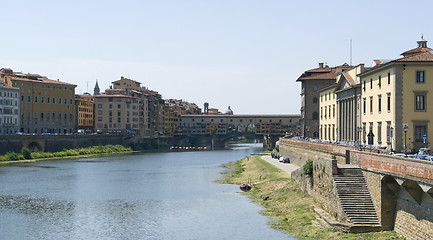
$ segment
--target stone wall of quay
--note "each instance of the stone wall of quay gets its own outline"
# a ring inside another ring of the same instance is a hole
[[[433,185],[433,163],[427,161],[397,157],[357,150],[355,148],[331,144],[325,144],[287,139],[280,139],[280,151],[283,156],[289,157],[292,163],[303,166],[308,159],[314,160],[314,170],[313,179],[303,180],[301,169],[292,174],[307,192],[315,198],[331,214],[337,213],[340,219],[345,220],[339,216],[339,205],[327,204],[327,202],[336,202],[336,193],[331,185],[330,178],[322,176],[333,177],[330,173],[320,176],[322,170],[331,172],[333,170],[323,167],[323,159],[336,158],[339,164],[349,162],[353,165],[358,165],[362,170],[368,186],[370,194],[380,222],[385,230],[393,230],[402,234],[408,239],[433,239],[433,188],[422,190],[419,184]],[[348,155],[346,160],[346,150],[350,151]]]
[[[309,176],[304,174],[303,168],[300,168],[292,173],[291,176],[293,178],[298,182],[302,189],[310,195],[329,213],[336,216],[341,222],[346,222],[347,218],[343,211],[338,199],[333,179],[333,174],[337,174],[338,170],[336,160],[327,158],[318,158],[313,161],[313,175]]]

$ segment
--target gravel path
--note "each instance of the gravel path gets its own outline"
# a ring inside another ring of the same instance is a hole
[[[293,164],[279,162],[279,160],[278,159],[274,159],[269,155],[261,155],[262,159],[285,171],[289,173],[290,176],[292,174],[290,173],[301,167]]]

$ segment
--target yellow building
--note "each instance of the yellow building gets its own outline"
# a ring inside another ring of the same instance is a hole
[[[74,100],[75,90],[76,85],[49,79],[47,77],[36,74],[26,74],[19,72],[14,72],[10,69],[4,68],[0,70],[0,81],[2,81],[8,86],[19,88],[21,97],[20,105],[20,131],[26,133],[34,133],[38,134],[45,133],[52,133],[63,134],[75,132],[75,122],[76,116]]]
[[[337,138],[336,137],[336,126],[337,122],[336,113],[336,103],[335,84],[320,90],[320,94],[319,105],[320,109],[319,126],[319,136],[320,140],[325,141],[330,141],[335,142]]]
[[[114,91],[106,90],[105,94],[102,94],[95,96],[95,123],[97,132],[111,133],[116,134],[131,133],[135,133],[140,130],[139,127],[139,98],[135,96],[127,95],[125,90],[116,90]]]
[[[81,95],[77,95],[75,96],[75,100],[77,115],[77,129],[81,129],[88,133],[94,132],[94,98],[92,95],[88,94],[85,94]]]
[[[416,149],[429,145],[429,138],[433,133],[433,125],[432,127],[433,114],[432,110],[429,111],[427,107],[433,104],[433,98],[428,93],[433,93],[433,58],[432,49],[427,47],[427,41],[423,40],[418,41],[418,47],[402,53],[403,57],[398,59],[386,62],[379,62],[375,61],[374,67],[367,71],[358,75],[361,79],[362,87],[362,114],[361,112],[363,135],[363,141],[367,142],[368,134],[371,132],[374,136],[373,140],[373,145],[389,149],[394,149],[398,151],[403,151],[411,149]],[[424,144],[424,136],[426,140]]]

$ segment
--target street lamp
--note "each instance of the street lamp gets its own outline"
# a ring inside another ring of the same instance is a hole
[[[357,129],[358,133],[358,137],[357,142],[359,146],[361,151],[362,151],[361,138],[362,127],[358,127]]]
[[[406,143],[406,139],[408,128],[408,124],[403,124],[403,129],[405,137],[404,152],[406,155],[407,144]]]

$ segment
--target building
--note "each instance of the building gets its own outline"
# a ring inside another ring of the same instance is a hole
[[[319,138],[324,141],[335,142],[336,140],[337,123],[336,112],[336,96],[335,92],[336,84],[333,84],[323,89],[319,90],[320,97],[319,104],[320,108],[319,129]]]
[[[338,136],[337,141],[344,142],[350,142],[358,144],[361,144],[361,115],[360,111],[361,107],[361,84],[360,79],[357,75],[367,70],[364,66],[364,64],[360,64],[337,75],[337,83],[335,91],[336,97],[336,102],[337,120],[336,127],[337,132],[336,135]]]
[[[4,68],[0,70],[0,80],[6,85],[12,87],[20,88],[20,132],[40,134],[44,133],[69,134],[75,132],[76,120],[76,115],[74,99],[76,85],[49,79],[47,77],[36,74],[26,74],[19,72],[14,72],[10,69]]]
[[[302,120],[301,135],[305,137],[312,138],[319,138],[319,90],[330,86],[335,84],[337,75],[343,71],[352,67],[344,63],[342,66],[332,67],[326,66],[325,67],[323,63],[319,63],[319,68],[317,68],[305,71],[297,80],[297,82],[301,82],[301,112]]]
[[[428,94],[433,92],[433,56],[432,49],[427,47],[427,41],[422,39],[416,48],[406,51],[401,54],[403,57],[390,61],[375,62],[375,66],[359,75],[362,85],[362,112],[361,116],[362,122],[363,142],[367,142],[369,132],[373,134],[373,145],[384,148],[400,151],[406,151],[410,149],[416,149],[429,145],[429,138],[433,133],[432,118],[433,114],[432,110],[427,108],[433,103],[433,98]]]
[[[139,97],[132,94],[128,95],[126,90],[120,89],[107,89],[104,94],[94,96],[95,100],[95,123],[97,132],[111,133],[114,134],[136,133],[140,131],[139,124]]]
[[[76,129],[83,130],[87,133],[93,133],[94,131],[94,106],[95,104],[94,97],[88,93],[86,93],[82,95],[75,95],[76,112],[77,120],[76,125]]]
[[[19,105],[20,107],[20,95],[19,88],[13,87],[4,86],[3,82],[0,82],[0,135],[7,134],[14,134],[18,132],[20,128]]]
[[[300,129],[300,123],[301,115],[242,115],[220,114],[202,114],[196,115],[190,114],[192,115],[182,115],[179,121],[179,127],[177,131],[177,135],[212,134],[226,134],[230,132],[255,132],[258,134],[274,134],[278,135],[283,134],[283,136],[286,132],[297,133]]]

